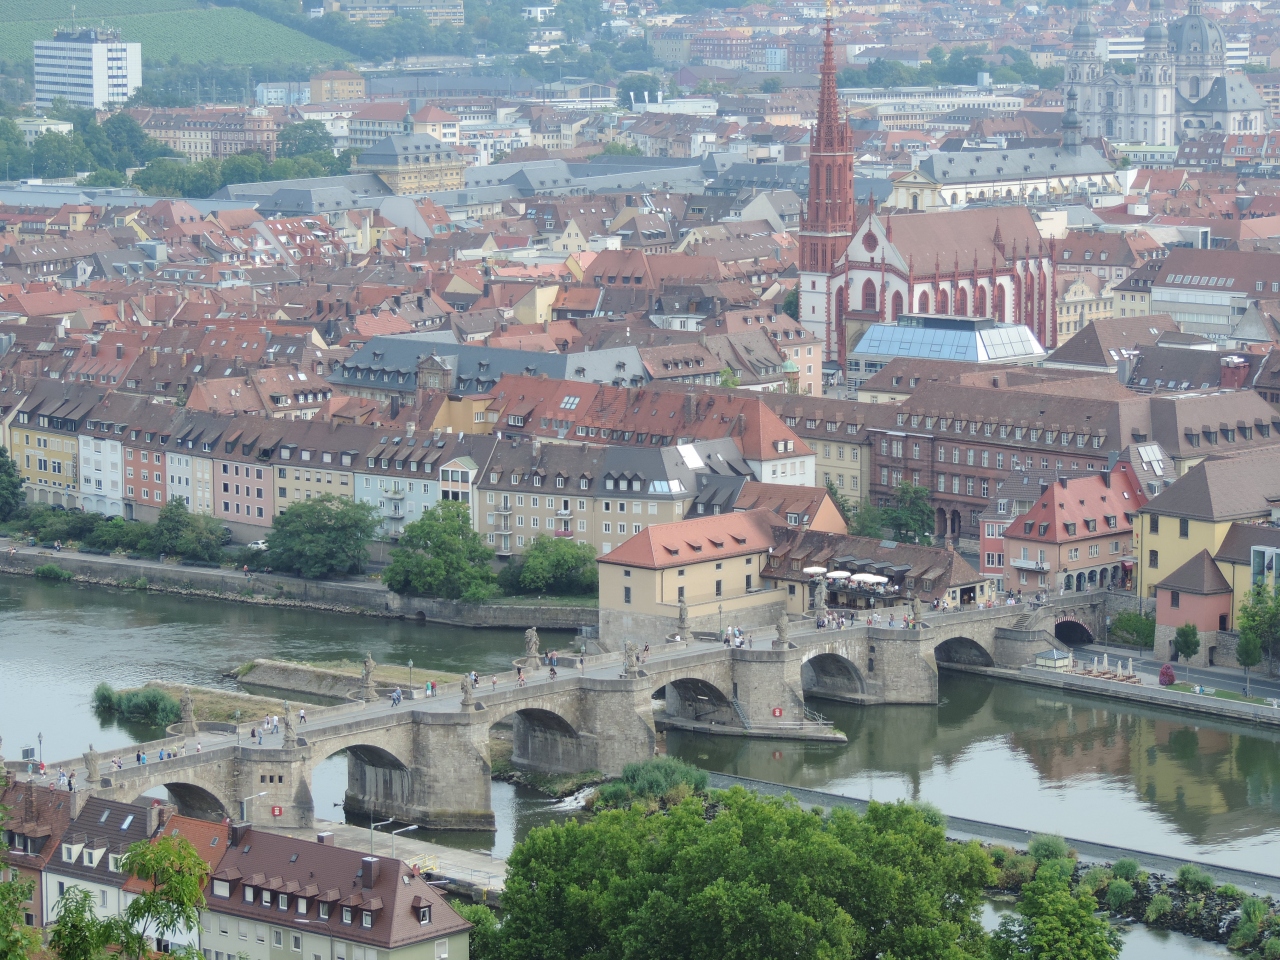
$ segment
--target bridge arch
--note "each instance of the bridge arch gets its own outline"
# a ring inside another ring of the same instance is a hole
[[[814,654],[803,662],[801,668],[802,688],[805,695],[837,700],[859,700],[868,692],[864,676],[853,661],[836,653],[823,652]]]
[[[990,652],[980,644],[969,637],[959,636],[949,638],[935,646],[934,656],[936,663],[949,663],[991,667],[995,665],[994,660]]]
[[[175,780],[153,785],[148,791],[138,795],[132,801],[135,805],[148,806],[157,799],[153,792],[162,787],[177,806],[179,814],[191,818],[218,822],[229,816],[239,817],[239,810],[231,800],[202,785],[182,780]]]
[[[1094,643],[1095,638],[1091,630],[1078,620],[1067,618],[1056,621],[1054,628],[1054,634],[1056,639],[1069,646],[1079,646]]]
[[[565,715],[552,704],[521,706],[512,703],[508,709],[502,710],[489,722],[490,736],[495,725],[510,724],[512,731],[512,763],[544,773],[574,773],[594,767],[594,746]]]
[[[342,804],[345,813],[360,818],[381,819],[384,815],[394,817],[414,805],[414,772],[411,758],[407,761],[386,745],[370,742],[374,731],[363,731],[359,735],[311,742],[313,753],[305,783],[295,786],[298,791],[305,790],[309,799],[311,790],[311,781],[320,766],[340,754],[345,754],[347,782]]]
[[[653,697],[665,700],[667,716],[697,723],[724,725],[741,725],[731,697],[710,681],[695,677],[683,677],[669,681],[654,691]]]

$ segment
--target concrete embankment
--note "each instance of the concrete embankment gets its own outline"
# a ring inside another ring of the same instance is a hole
[[[1280,728],[1280,708],[1173,690],[1146,683],[1134,684],[1026,666],[1019,669],[997,668],[948,663],[939,666],[944,669],[1024,682],[1061,690],[1077,692],[1225,720]]]
[[[1275,873],[1263,873],[1236,869],[1190,859],[1181,859],[1154,852],[1124,848],[1073,837],[1063,838],[1086,860],[1112,862],[1125,857],[1135,859],[1147,870],[1173,875],[1184,863],[1197,863],[1211,874],[1218,883],[1232,883],[1249,892],[1280,894],[1280,864]],[[863,813],[867,808],[869,800],[718,773],[709,773],[709,787],[724,791],[738,785],[761,794],[773,796],[792,795],[802,806],[827,808],[844,807]],[[1059,833],[1050,823],[1042,830],[1030,830],[947,816],[947,835],[956,839],[977,839],[982,842],[1024,847],[1038,833]]]
[[[234,569],[185,566],[177,563],[63,552],[37,548],[21,548],[12,556],[0,552],[0,572],[31,576],[38,565],[53,564],[73,575],[77,582],[112,587],[133,587],[142,579],[149,591],[267,606],[310,609],[347,614],[412,619],[478,628],[503,628],[576,631],[581,626],[598,627],[599,608],[529,604],[473,604],[428,598],[400,597],[375,580],[315,581],[274,574],[254,573],[250,579]]]

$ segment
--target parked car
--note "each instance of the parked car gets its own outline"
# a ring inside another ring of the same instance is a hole
[[[251,542],[246,546],[250,549],[265,551],[269,548],[266,540],[259,539]]]

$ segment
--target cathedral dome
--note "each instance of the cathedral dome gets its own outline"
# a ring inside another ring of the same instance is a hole
[[[1073,32],[1073,42],[1077,47],[1086,46],[1092,47],[1097,41],[1099,34],[1097,27],[1089,21],[1082,20],[1075,25]]]
[[[1201,14],[1197,11],[1172,21],[1169,29],[1170,49],[1175,55],[1186,56],[1205,56],[1225,58],[1225,37],[1217,23]]]

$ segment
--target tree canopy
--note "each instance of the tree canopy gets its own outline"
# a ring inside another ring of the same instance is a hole
[[[1065,860],[1051,860],[1040,865],[1033,879],[1022,886],[1016,916],[1002,919],[998,932],[992,937],[991,952],[992,960],[1109,960],[1119,954],[1121,939],[1105,917],[1094,916],[1099,907],[1093,895],[1081,886],[1073,892],[1070,885],[1072,862]]]
[[[18,470],[18,466],[5,447],[0,446],[0,522],[5,522],[13,518],[26,500],[22,490],[23,480]],[[0,119],[0,123],[6,122]]]
[[[1246,694],[1249,687],[1249,670],[1260,663],[1264,653],[1270,660],[1280,646],[1280,599],[1275,590],[1268,588],[1265,583],[1256,583],[1241,605],[1237,620],[1239,635],[1236,652],[1237,660],[1244,670]]]
[[[1198,631],[1195,625],[1191,623],[1186,623],[1176,629],[1173,646],[1180,659],[1189,660],[1199,652],[1200,646]]]
[[[896,503],[886,511],[885,519],[894,532],[895,540],[909,542],[930,543],[934,524],[934,513],[930,502],[928,489],[903,482],[896,490]]]
[[[415,521],[406,526],[383,574],[383,582],[392,590],[401,594],[481,601],[492,596],[497,589],[494,574],[490,566],[494,553],[471,527],[469,506],[455,501],[441,501]]]
[[[708,797],[690,796],[658,813],[646,802],[601,813],[590,822],[534,829],[510,856],[503,919],[497,930],[486,924],[481,942],[472,941],[472,960],[567,960],[596,955],[649,960],[691,956],[749,960],[783,956],[800,960],[891,957],[901,960],[986,958],[988,942],[977,919],[984,886],[995,879],[991,863],[976,843],[954,844],[918,810],[904,804],[873,804],[863,817],[838,809],[828,818],[803,810],[791,799],[764,798],[738,788]]]
[[[508,593],[546,593],[558,595],[595,593],[598,587],[598,576],[594,547],[587,543],[579,543],[571,538],[542,535],[533,539],[522,556],[512,561],[501,573],[498,583]]]
[[[295,502],[273,520],[273,527],[267,539],[269,560],[274,567],[309,578],[318,578],[363,572],[368,559],[367,542],[372,539],[378,525],[377,508],[372,505],[346,498],[325,494],[312,499]]]

